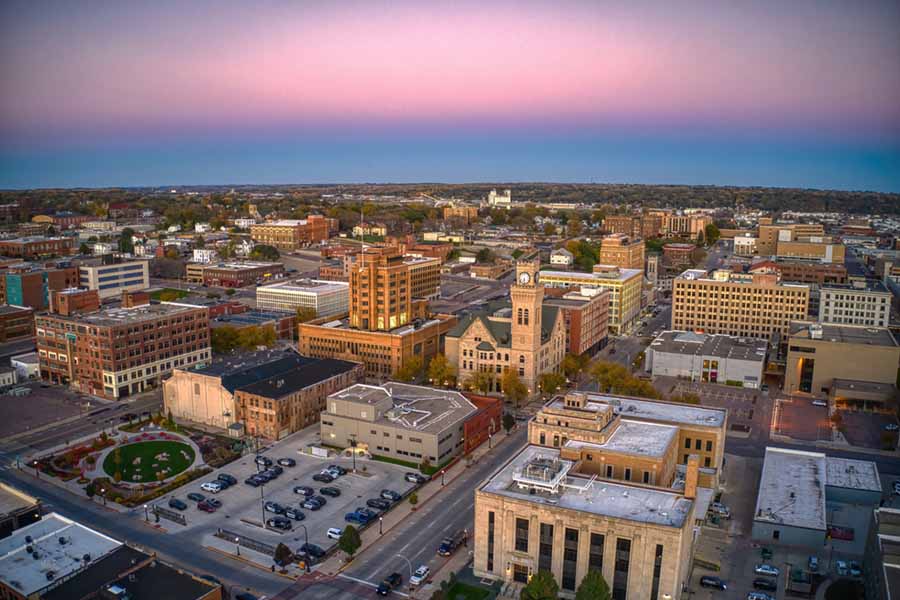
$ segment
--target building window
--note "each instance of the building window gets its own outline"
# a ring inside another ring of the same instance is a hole
[[[616,545],[616,556],[613,583],[612,596],[613,600],[626,600],[627,596],[628,570],[629,571],[631,541],[623,538],[618,538]]]
[[[685,443],[685,449],[690,449],[691,447],[691,438],[686,438]]]
[[[702,441],[699,439],[697,439],[695,443],[695,449],[697,450],[701,450],[702,448]]]
[[[659,544],[656,545],[651,593],[650,598],[652,600],[656,600],[658,596],[663,555],[663,546]]]
[[[539,444],[542,445],[546,445],[546,437],[545,432],[541,432],[539,436]]]
[[[625,468],[624,475],[624,480],[629,481],[631,480],[631,468]]]
[[[562,579],[561,585],[562,589],[574,591],[576,584],[576,575],[578,548],[578,541],[579,533],[577,529],[565,528],[565,534]]]
[[[607,465],[606,468],[606,477],[609,478],[613,478],[614,476],[614,466],[612,465]]]
[[[644,471],[643,474],[643,483],[645,484],[649,484],[650,482],[650,472],[648,471]]]
[[[554,530],[554,525],[541,523],[540,526],[540,535],[538,561],[538,570],[552,571],[552,549]]]
[[[528,568],[523,565],[515,564],[513,566],[513,581],[520,583],[528,583]]]
[[[589,553],[588,570],[595,570],[602,573],[603,558],[604,534],[590,533],[590,540]]]
[[[711,452],[712,450],[712,445],[713,447],[712,441],[707,441],[706,444],[706,450],[707,452]]]
[[[711,465],[711,458],[709,457],[705,457],[704,462],[704,466],[706,467],[710,467]]]
[[[529,521],[527,519],[517,518],[516,520],[515,535],[515,550],[521,552],[528,552]]]
[[[495,515],[494,511],[488,511],[487,554],[487,569],[489,572],[493,572],[494,562],[494,547],[495,525]]]

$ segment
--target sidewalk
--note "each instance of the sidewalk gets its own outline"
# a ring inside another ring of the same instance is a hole
[[[418,497],[418,504],[414,507],[405,501],[388,512],[384,517],[382,524],[383,535],[379,535],[377,520],[360,534],[362,545],[354,557],[359,557],[413,513],[439,494],[443,487],[450,486],[454,480],[464,473],[470,460],[475,463],[492,449],[486,444],[482,444],[467,457],[463,458],[445,470],[444,481],[446,485],[441,486],[441,478],[439,473],[435,475],[433,479],[415,491]],[[353,562],[345,563],[343,551],[338,550],[325,561],[316,567],[317,571],[330,575],[336,575]],[[497,447],[507,439],[509,435],[495,435],[493,447]]]

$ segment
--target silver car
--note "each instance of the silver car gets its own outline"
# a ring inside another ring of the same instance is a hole
[[[757,564],[754,569],[755,574],[764,575],[775,577],[778,577],[780,574],[780,570],[776,567],[771,565],[765,564]]]

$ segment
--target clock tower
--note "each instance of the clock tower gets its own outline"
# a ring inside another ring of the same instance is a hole
[[[528,261],[517,261],[516,266],[516,277],[515,282],[510,289],[510,294],[512,303],[511,346],[514,350],[533,353],[539,350],[541,343],[541,316],[544,292],[544,288],[539,281],[539,259]]]

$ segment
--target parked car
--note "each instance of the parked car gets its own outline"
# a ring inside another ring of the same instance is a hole
[[[861,568],[860,564],[856,561],[850,561],[849,565],[850,575],[853,577],[859,577],[862,575]]]
[[[343,470],[339,470],[336,468],[327,468],[321,472],[327,474],[336,479],[345,474]]]
[[[299,553],[304,553],[314,558],[319,559],[325,556],[326,552],[319,546],[314,544],[308,543],[304,543],[299,549]]]
[[[273,465],[267,470],[273,473],[276,477],[281,475],[282,473],[283,475],[284,470],[281,465],[275,464],[277,465]]]
[[[883,430],[890,432],[895,432],[900,431],[900,425],[899,425],[895,423],[888,423],[883,426]]]
[[[283,467],[292,467],[296,466],[296,460],[292,458],[280,458],[277,460],[277,464]]]
[[[284,514],[285,508],[279,504],[275,502],[271,501],[266,501],[264,504],[264,509],[268,512],[272,512],[276,514]]]
[[[387,596],[394,589],[400,587],[402,583],[402,576],[398,573],[395,572],[386,577],[379,585],[376,590],[377,593],[382,596]]]
[[[326,533],[326,537],[329,539],[338,540],[342,536],[343,530],[339,528],[329,528]]]
[[[273,517],[266,520],[266,525],[269,527],[286,531],[292,530],[292,524],[290,520],[284,517]]]
[[[828,405],[826,401],[824,400],[819,399],[815,399],[810,403],[814,406],[821,407],[827,407]]]
[[[271,459],[263,455],[255,456],[254,462],[258,465],[262,466],[266,468],[270,467],[274,463]]]
[[[420,585],[425,582],[430,573],[429,568],[425,565],[421,565],[415,571],[410,579],[410,585],[415,586]]]
[[[187,498],[195,502],[201,502],[205,500],[205,496],[202,494],[196,492],[192,492],[187,494]]]
[[[454,535],[446,537],[440,543],[437,553],[441,556],[449,556],[453,554],[459,546],[463,544],[467,535],[465,530],[459,530]]]
[[[900,480],[898,480],[893,482],[892,486],[893,490],[894,495],[900,495]]]
[[[305,519],[305,515],[300,509],[289,507],[284,510],[284,516],[297,521],[301,521]]]
[[[764,592],[756,591],[752,591],[747,593],[747,600],[775,600],[774,597]]]
[[[206,482],[200,485],[201,489],[207,492],[214,493],[219,493],[223,489],[221,484],[218,482]]]
[[[777,567],[763,563],[764,564],[757,564],[754,569],[755,574],[764,575],[775,577],[779,577],[780,571]]]
[[[308,498],[302,505],[303,508],[313,511],[318,510],[324,505],[314,498]]]
[[[209,497],[211,498],[207,498],[203,501],[205,502],[209,505],[217,509],[221,507],[222,506],[222,502],[215,498]]]
[[[230,485],[234,485],[238,482],[236,478],[230,474],[224,473],[219,473],[217,477],[218,480],[226,482]]]
[[[384,511],[390,508],[391,504],[389,501],[379,498],[374,498],[366,501],[366,505],[369,507]]]
[[[715,576],[710,576],[706,575],[701,577],[700,582],[701,587],[716,589],[724,591],[727,590],[727,586],[725,582],[720,578]]]
[[[296,494],[300,494],[306,497],[314,496],[315,492],[313,488],[306,486],[295,486],[292,491]]]
[[[715,514],[727,519],[731,519],[731,514],[730,510],[728,506],[720,502],[713,502],[710,506],[710,510]]]
[[[847,562],[842,560],[837,560],[835,564],[836,564],[836,571],[839,576],[848,576],[850,572],[849,570],[849,566]]]
[[[357,510],[349,513],[345,514],[345,520],[349,522],[356,523],[362,525],[366,524],[374,518],[374,515],[366,513],[361,512]]]
[[[333,497],[333,498],[340,497],[341,493],[340,489],[332,487],[323,487],[320,489],[320,493],[326,496]]]
[[[764,578],[755,578],[752,584],[755,589],[769,591],[777,591],[777,584],[775,580]]]
[[[334,481],[335,477],[327,473],[318,473],[313,475],[312,479],[319,482],[324,483],[330,483]]]
[[[819,568],[819,560],[817,556],[811,555],[808,559],[808,569],[812,572],[817,572]]]
[[[197,504],[197,509],[204,512],[213,513],[218,509],[206,501],[202,501]]]
[[[405,480],[412,483],[419,484],[423,484],[427,482],[428,478],[424,475],[418,473],[412,472],[407,472],[404,476]]]
[[[181,511],[185,510],[188,508],[187,504],[183,501],[177,498],[171,498],[168,502],[168,507]]]
[[[327,466],[326,470],[332,471],[336,471],[337,472],[342,476],[347,474],[347,469],[339,465],[334,464]]]
[[[392,490],[385,489],[380,492],[381,497],[388,500],[392,502],[396,502],[402,499],[402,495]]]
[[[266,482],[255,475],[244,480],[244,483],[253,487],[258,487]]]
[[[263,483],[267,483],[277,478],[276,474],[269,470],[264,470],[254,476]]]

